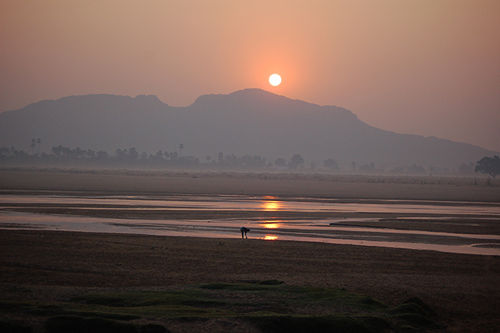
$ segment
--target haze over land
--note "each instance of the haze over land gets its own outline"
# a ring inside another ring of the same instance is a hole
[[[155,154],[157,150],[177,152],[182,143],[183,151],[178,154],[193,155],[203,159],[208,155],[216,160],[220,153],[242,155],[261,155],[272,163],[278,158],[288,158],[297,153],[320,166],[325,159],[333,159],[343,168],[350,168],[353,161],[357,166],[371,164],[379,170],[416,164],[427,167],[456,168],[462,163],[471,164],[484,156],[495,153],[476,146],[430,137],[400,134],[378,129],[360,120],[351,111],[335,106],[321,106],[281,96],[259,89],[247,89],[224,95],[202,95],[191,105],[184,107],[172,107],[162,102],[154,95],[134,97],[111,95],[96,95],[72,96],[53,101],[42,101],[18,110],[0,114],[0,146],[24,148],[28,151],[31,138],[41,138],[45,152],[58,145],[113,152],[116,148],[133,148]]]
[[[500,0],[34,0],[0,0],[0,296],[0,332],[312,332],[479,332],[500,331],[500,125]]]
[[[353,111],[362,120],[376,127],[397,132],[439,137],[473,144],[500,151],[500,100],[498,74],[500,70],[500,2],[495,0],[347,1],[278,1],[258,0],[226,1],[114,1],[29,1],[3,0],[0,4],[0,40],[2,47],[0,57],[0,111],[14,110],[41,100],[81,94],[117,94],[122,95],[153,94],[171,105],[190,105],[198,96],[209,93],[225,93],[250,87],[271,89],[266,80],[270,73],[277,72],[283,76],[283,83],[271,91],[287,96],[324,105],[339,105]]]

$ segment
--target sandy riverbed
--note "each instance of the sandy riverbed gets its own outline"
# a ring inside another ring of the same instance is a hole
[[[450,331],[496,332],[500,326],[500,257],[456,254],[388,248],[284,241],[270,242],[259,240],[222,239],[83,233],[30,230],[0,230],[0,285],[3,301],[32,301],[45,303],[94,290],[115,290],[177,288],[191,284],[217,282],[236,282],[244,280],[280,280],[289,285],[340,288],[370,296],[390,305],[412,297],[419,297],[437,312],[437,320]],[[361,177],[358,181],[348,177],[277,175],[174,174],[111,172],[26,171],[2,170],[0,174],[0,185],[4,193],[95,194],[135,195],[139,193],[184,194],[233,194],[303,196],[348,199],[353,202],[359,199],[398,199],[500,202],[500,193],[498,185],[474,185],[468,180],[442,178],[402,179]],[[490,222],[481,223],[482,230],[497,230]],[[394,227],[403,225],[399,221],[387,220],[385,226]],[[455,232],[440,224],[440,231]],[[195,329],[202,330],[207,323],[200,323]],[[467,226],[463,224],[461,232],[467,232]],[[172,326],[182,332],[182,325]],[[2,312],[2,318],[11,316]]]

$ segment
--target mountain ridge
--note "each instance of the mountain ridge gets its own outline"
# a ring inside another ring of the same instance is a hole
[[[307,160],[319,162],[332,157],[345,165],[352,163],[373,163],[383,167],[416,164],[455,168],[458,164],[476,162],[480,157],[497,153],[474,145],[433,137],[397,133],[376,128],[362,121],[352,111],[333,105],[320,105],[286,97],[261,89],[252,88],[240,90],[227,94],[208,94],[200,96],[189,106],[170,106],[154,95],[138,95],[134,97],[124,95],[100,94],[67,96],[56,100],[46,100],[37,102],[20,109],[0,113],[0,146],[14,146],[26,149],[33,138],[41,138],[46,151],[56,145],[62,145],[112,151],[117,148],[135,147],[142,151],[154,152],[158,150],[175,151],[182,142],[186,153],[201,156],[214,155],[220,152],[227,153],[261,155],[268,158],[287,157],[300,152]]]

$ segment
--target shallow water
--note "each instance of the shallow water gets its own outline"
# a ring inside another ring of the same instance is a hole
[[[319,212],[356,212],[379,213],[415,213],[461,215],[479,215],[500,216],[500,204],[495,204],[479,202],[474,204],[461,202],[424,201],[420,203],[416,201],[394,200],[376,200],[377,203],[371,203],[368,199],[353,203],[339,201],[332,199],[299,198],[283,199],[272,197],[260,197],[229,195],[221,196],[152,196],[148,197],[140,196],[101,196],[97,197],[32,195],[0,195],[0,205],[17,204],[32,204],[36,206],[42,204],[55,204],[74,205],[109,205],[124,206],[119,208],[132,210],[149,209],[200,210],[247,211],[251,210],[272,211]]]
[[[444,252],[485,255],[500,255],[500,234],[453,233],[453,226],[458,223],[474,228],[478,221],[487,219],[488,223],[500,224],[500,205],[481,203],[422,202],[397,200],[362,201],[358,203],[309,198],[283,199],[272,197],[226,196],[102,196],[98,197],[31,195],[0,195],[0,228],[9,229],[31,229],[163,235],[226,238],[240,238],[239,228],[244,225],[250,228],[249,238],[254,238],[272,241],[287,240],[386,247],[420,250],[432,250]],[[11,212],[12,207],[39,207],[44,205],[59,206],[75,211],[77,215],[79,209],[134,210],[188,210],[194,213],[198,210],[230,211],[303,212],[306,218],[290,220],[284,219],[266,219],[256,218],[250,219],[234,218],[175,220],[111,218],[65,215],[34,214],[27,212]],[[313,219],[307,218],[307,212],[327,212],[390,213],[397,219],[399,214],[405,214],[405,219],[449,221],[449,232],[441,232],[418,230],[409,230],[356,226],[336,226],[337,222],[378,222],[379,218],[339,218]],[[430,217],[422,217],[421,214],[430,214]]]

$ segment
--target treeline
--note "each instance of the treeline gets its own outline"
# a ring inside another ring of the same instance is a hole
[[[179,144],[179,150],[172,152],[160,150],[154,153],[139,152],[135,147],[123,149],[116,149],[114,153],[98,150],[65,147],[61,145],[52,147],[50,152],[41,152],[39,148],[39,142],[33,140],[30,153],[13,147],[0,147],[0,161],[4,165],[85,166],[94,167],[161,168],[185,168],[200,169],[204,168],[223,169],[266,170],[290,170],[344,172],[350,173],[379,174],[385,173],[394,174],[424,175],[453,174],[471,175],[475,172],[487,173],[493,176],[495,168],[491,166],[498,162],[498,156],[491,162],[487,157],[478,162],[478,164],[471,163],[459,165],[456,170],[450,170],[445,168],[425,167],[416,164],[395,167],[388,169],[378,167],[373,163],[361,163],[351,162],[340,166],[338,162],[332,158],[326,159],[319,164],[315,162],[308,162],[299,154],[295,154],[287,158],[280,157],[275,159],[268,159],[259,155],[240,155],[219,153],[214,156],[208,155],[203,158],[182,154],[184,146]]]
[[[307,164],[301,154],[294,154],[289,158],[280,157],[273,160],[259,155],[246,155],[225,154],[221,152],[214,156],[208,155],[202,158],[182,154],[184,146],[179,144],[179,150],[172,152],[159,150],[155,153],[140,152],[134,147],[124,149],[120,148],[111,153],[100,150],[73,148],[60,145],[51,148],[49,153],[40,151],[38,142],[33,140],[30,153],[13,147],[0,147],[0,161],[11,164],[69,165],[108,166],[147,167],[160,167],[205,168],[209,167],[221,169],[269,169],[288,170],[321,169],[336,170],[340,169],[336,161],[331,158],[327,159],[319,166],[311,162]]]
[[[101,150],[97,151],[91,149],[71,148],[60,145],[53,147],[49,153],[45,152],[35,152],[36,145],[33,145],[31,153],[11,147],[0,147],[0,161],[12,164],[28,164],[67,165],[111,166],[144,167],[169,167],[198,168],[210,166],[219,168],[242,169],[263,169],[277,166],[285,168],[296,169],[303,166],[304,160],[300,154],[296,154],[287,160],[281,158],[275,161],[277,164],[259,155],[246,155],[238,156],[234,154],[225,154],[221,152],[216,157],[208,156],[202,158],[182,154],[182,145],[178,151],[172,152],[159,150],[155,153],[140,152],[134,147],[123,149],[116,149],[114,153],[109,153]]]

